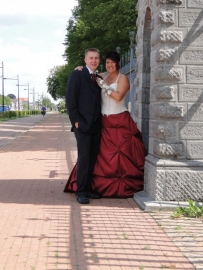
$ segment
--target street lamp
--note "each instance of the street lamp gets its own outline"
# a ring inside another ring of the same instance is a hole
[[[39,97],[39,92],[35,93],[35,88],[33,87],[32,91],[34,91],[29,93],[32,94],[33,94],[33,108],[35,111],[35,95],[37,94]],[[38,110],[39,108],[39,103],[38,105]]]
[[[2,62],[2,66],[0,68],[2,68],[2,99],[3,111],[4,113],[4,69],[3,60]]]
[[[18,110],[19,112],[19,76],[18,75],[16,76],[17,78],[12,77],[10,78],[3,78],[3,80],[17,80],[18,82],[18,84],[15,86],[18,86]],[[3,85],[3,84],[2,83],[2,85]]]
[[[2,68],[2,99],[3,111],[4,113],[4,69],[3,60],[2,62],[2,66],[0,68]]]
[[[27,86],[28,88],[23,90],[28,90],[28,109],[29,111],[29,83],[28,83],[25,85],[22,86]]]

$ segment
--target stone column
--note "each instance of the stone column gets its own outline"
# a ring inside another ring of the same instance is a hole
[[[145,164],[144,192],[151,199],[157,201],[184,201],[191,199],[198,201],[203,201],[203,0],[139,0],[137,6],[138,14],[137,25],[138,29],[137,36],[137,77],[135,81],[136,88],[135,105],[134,111],[138,126],[144,135],[145,146],[149,149]],[[134,198],[143,196],[143,192],[135,194]],[[149,121],[149,128],[147,132],[147,124]]]

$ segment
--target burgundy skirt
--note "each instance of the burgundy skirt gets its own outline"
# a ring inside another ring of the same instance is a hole
[[[100,147],[92,178],[92,190],[97,193],[98,193],[103,197],[110,197],[114,198],[121,197],[121,198],[132,197],[134,193],[143,189],[144,168],[145,154],[145,149],[142,140],[142,136],[135,123],[127,111],[122,113],[108,116],[104,115],[102,118],[102,134]],[[75,192],[77,188],[76,180],[77,178],[77,162],[70,175],[65,187],[64,192]]]

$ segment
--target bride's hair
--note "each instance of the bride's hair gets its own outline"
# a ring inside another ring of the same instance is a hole
[[[120,56],[118,52],[116,51],[108,51],[105,56],[105,63],[107,59],[111,59],[112,61],[116,63],[116,67],[118,71],[120,67]]]

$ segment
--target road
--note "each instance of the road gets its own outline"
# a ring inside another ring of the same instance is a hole
[[[8,144],[15,139],[35,126],[35,125],[40,123],[51,116],[51,113],[47,113],[44,117],[40,114],[41,115],[32,115],[27,117],[19,118],[12,120],[0,122],[0,148]]]

